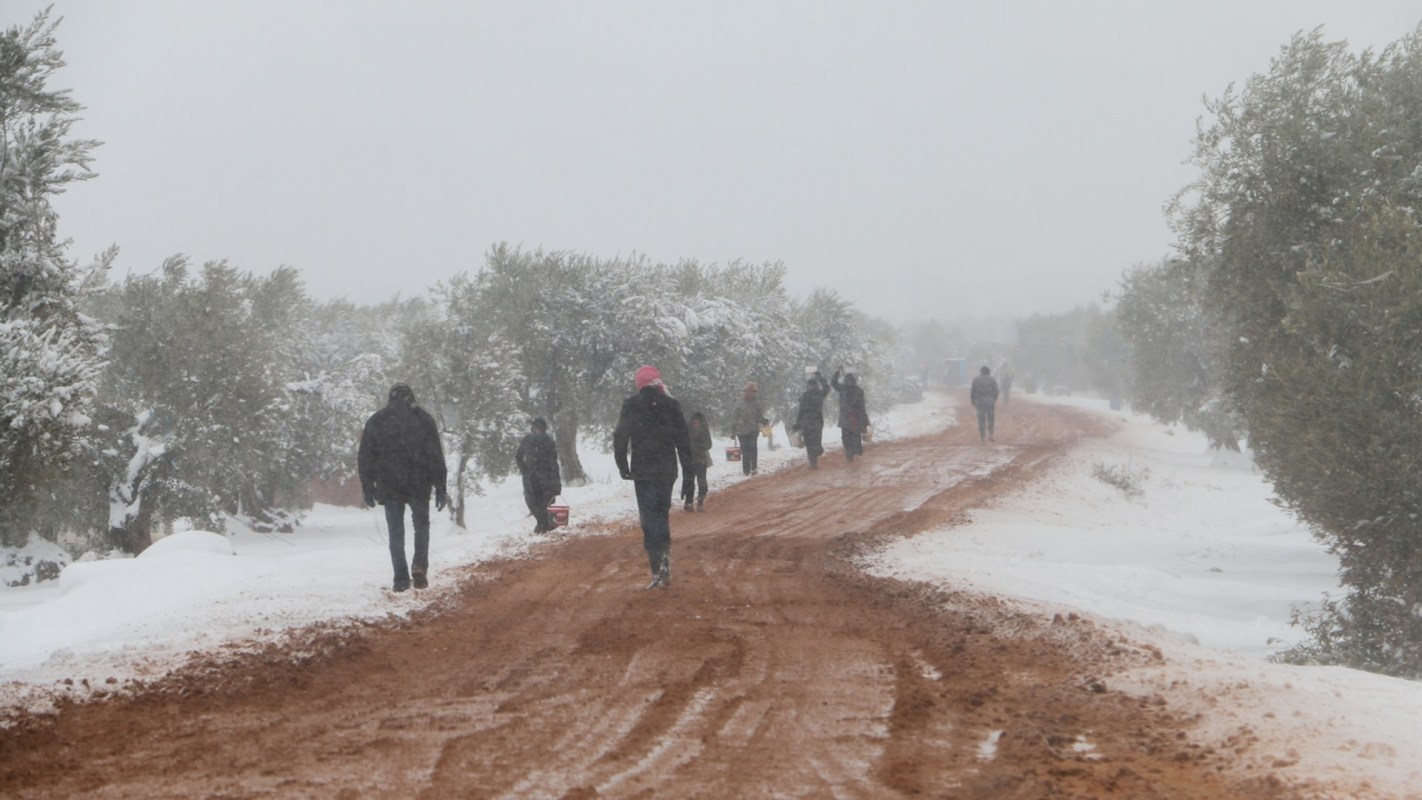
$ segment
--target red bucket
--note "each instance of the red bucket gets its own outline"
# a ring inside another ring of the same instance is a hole
[[[726,460],[729,462],[737,462],[741,461],[741,448],[737,446],[726,447]]]
[[[560,527],[567,526],[569,522],[569,505],[556,503],[549,504],[548,511],[550,520],[555,527]]]

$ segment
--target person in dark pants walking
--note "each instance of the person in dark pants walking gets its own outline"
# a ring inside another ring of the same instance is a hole
[[[809,464],[812,469],[818,469],[818,458],[823,454],[822,437],[824,423],[823,414],[823,403],[831,388],[818,371],[806,380],[806,389],[800,398],[797,419],[792,429],[801,435],[807,454]]]
[[[864,389],[858,386],[857,377],[851,373],[843,373],[843,367],[839,367],[831,377],[831,386],[839,393],[839,423],[846,462],[852,462],[855,456],[863,454],[863,433],[870,426]]]
[[[670,586],[669,552],[671,543],[669,514],[679,463],[682,475],[693,472],[688,428],[679,403],[669,395],[657,369],[643,365],[635,374],[636,394],[624,401],[613,437],[615,461],[622,479],[634,482],[644,543],[653,577],[647,588]]]
[[[430,532],[429,501],[433,489],[437,511],[446,506],[446,467],[439,433],[433,418],[416,404],[414,393],[408,385],[400,383],[390,388],[387,405],[370,417],[364,427],[358,451],[358,472],[367,506],[384,505],[394,574],[393,591],[402,593],[412,586],[419,589],[427,587],[429,537]],[[404,513],[408,504],[414,530],[414,550],[412,562],[406,561]]]
[[[531,422],[531,431],[521,441],[515,456],[516,464],[522,476],[524,499],[536,523],[534,533],[547,533],[555,528],[548,511],[548,506],[562,491],[556,443],[548,434],[546,421],[540,417]]]
[[[761,434],[761,427],[769,423],[758,395],[758,389],[755,383],[747,383],[743,391],[743,398],[737,403],[732,412],[732,433],[740,443],[743,474],[752,475],[758,473],[758,439]]]
[[[997,382],[991,375],[990,367],[984,365],[980,371],[980,375],[973,379],[970,390],[970,400],[976,411],[981,442],[993,440],[995,429],[995,406],[999,396],[999,387]]]
[[[698,411],[693,413],[689,420],[689,435],[692,454],[692,472],[683,476],[682,491],[685,511],[693,511],[693,498],[695,502],[695,510],[700,511],[704,510],[704,500],[708,492],[707,471],[712,462],[711,450],[712,446],[712,438],[703,412]]]

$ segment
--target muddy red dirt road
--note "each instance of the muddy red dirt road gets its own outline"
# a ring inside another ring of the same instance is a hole
[[[863,576],[853,561],[880,541],[955,522],[1031,478],[1076,441],[1105,433],[1105,422],[1069,409],[1024,403],[1014,407],[997,445],[981,445],[968,424],[931,437],[875,445],[853,465],[832,454],[818,472],[799,466],[712,493],[706,513],[673,512],[673,586],[643,591],[649,575],[635,526],[552,542],[532,557],[434,577],[463,584],[442,609],[397,624],[310,634],[303,645],[194,666],[137,696],[75,706],[0,731],[0,796],[125,798],[386,797],[668,797],[1241,798],[1290,796],[1277,784],[1241,782],[1230,774],[1228,754],[1189,744],[1191,720],[1177,718],[1163,701],[1119,695],[1102,676],[1161,656],[1076,618],[1039,619],[987,598]]]

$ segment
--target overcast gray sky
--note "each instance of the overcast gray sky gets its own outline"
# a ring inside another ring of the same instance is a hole
[[[1058,312],[1098,299],[1128,266],[1166,256],[1172,243],[1161,206],[1193,176],[1185,163],[1203,99],[1260,71],[1295,32],[1323,25],[1326,37],[1377,50],[1411,32],[1422,19],[1417,0],[1290,0],[887,2],[511,2],[383,0],[56,0],[60,43],[69,63],[56,82],[88,108],[73,133],[102,140],[95,166],[100,175],[60,198],[61,228],[82,259],[114,242],[122,248],[117,274],[152,271],[174,252],[264,273],[284,264],[301,269],[312,296],[366,303],[416,293],[461,270],[477,271],[487,247],[498,241],[605,256],[638,252],[658,261],[784,261],[792,293],[824,285],[889,320]],[[43,1],[3,0],[0,24],[28,23]]]

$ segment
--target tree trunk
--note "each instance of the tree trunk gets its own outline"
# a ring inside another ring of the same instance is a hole
[[[554,421],[555,442],[564,486],[579,486],[587,484],[588,480],[577,453],[577,417],[574,411],[570,410],[557,417]]]
[[[120,527],[110,527],[107,536],[109,544],[133,555],[138,555],[152,544],[151,526],[153,511],[153,503],[146,493],[140,496],[137,513],[125,520],[125,524]]]
[[[461,452],[458,463],[458,468],[456,476],[456,485],[454,495],[450,498],[455,524],[461,528],[465,528],[466,513],[466,467],[470,458],[466,452]]]

